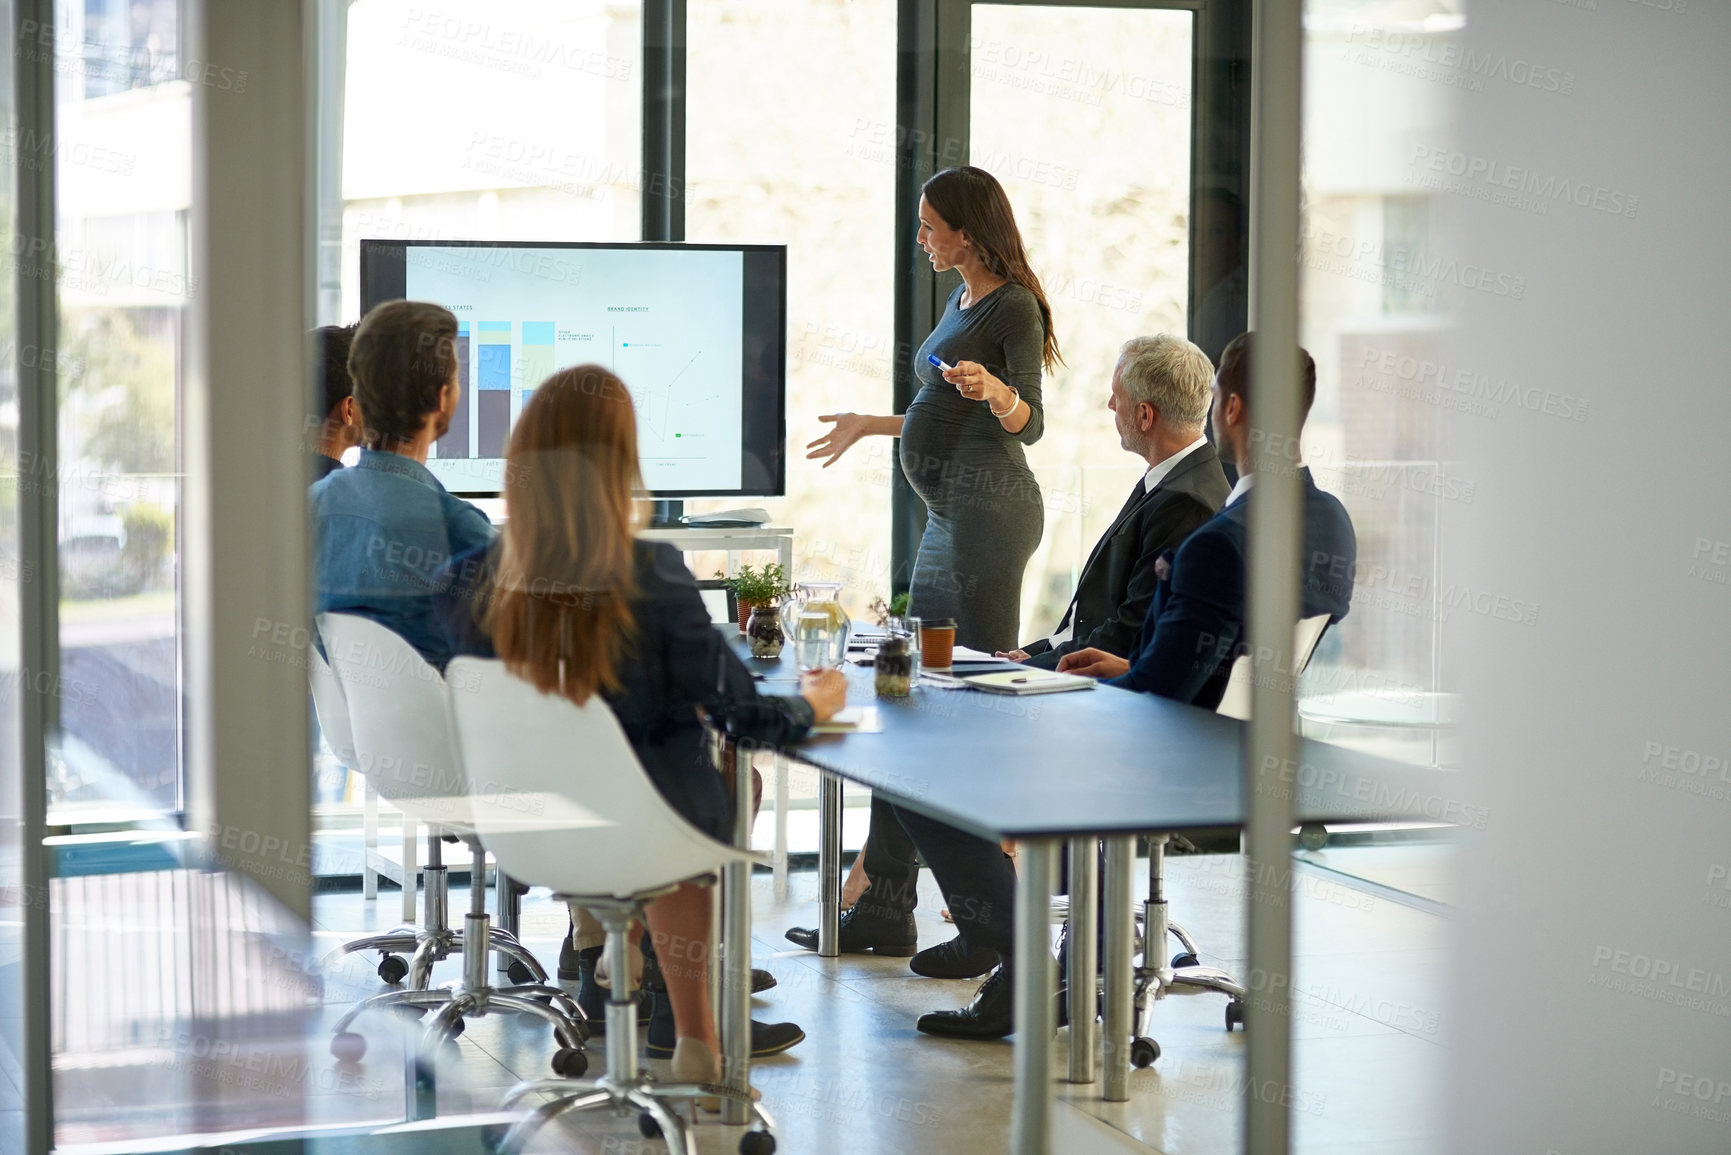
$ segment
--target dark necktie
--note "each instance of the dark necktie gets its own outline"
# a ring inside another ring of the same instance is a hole
[[[1092,563],[1101,543],[1105,541],[1122,521],[1131,513],[1142,500],[1146,493],[1143,478],[1138,478],[1132,490],[1114,521],[1098,542],[1079,573],[1078,586]],[[1057,631],[1061,631],[1068,625],[1075,608],[1075,593],[1061,618]]]

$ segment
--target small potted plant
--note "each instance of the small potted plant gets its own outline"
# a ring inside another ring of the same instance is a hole
[[[905,697],[909,695],[913,679],[912,639],[902,620],[907,604],[907,594],[899,594],[887,605],[880,599],[875,599],[870,608],[886,635],[878,648],[874,663],[874,681],[876,694],[880,697]]]
[[[740,630],[750,639],[753,657],[772,658],[779,656],[785,640],[785,632],[778,609],[779,603],[792,592],[792,584],[788,581],[783,567],[776,563],[769,563],[760,568],[742,565],[736,575],[717,574],[734,594]]]

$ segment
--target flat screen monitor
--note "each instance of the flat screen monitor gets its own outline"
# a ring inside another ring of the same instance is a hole
[[[362,309],[393,299],[424,300],[449,308],[458,318],[457,356],[464,393],[448,432],[436,442],[427,466],[452,493],[476,496],[500,493],[509,432],[536,386],[557,369],[595,362],[617,374],[635,399],[642,473],[651,496],[668,499],[702,496],[779,496],[785,494],[786,246],[629,243],[407,241],[364,239],[361,243]]]

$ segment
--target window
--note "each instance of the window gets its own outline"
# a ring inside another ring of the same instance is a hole
[[[1115,448],[1119,438],[1106,404],[1119,349],[1132,335],[1185,332],[1189,244],[1192,12],[977,4],[972,7],[970,163],[991,171],[1006,189],[1036,273],[1046,291],[1065,364],[1045,375],[1044,390],[1046,433],[1027,453],[1047,503],[1045,533],[1024,577],[1021,636],[1028,641],[1056,630],[1090,550],[1115,517],[1146,463]]]
[[[1436,705],[1446,679],[1439,639],[1450,609],[1444,604],[1442,527],[1449,504],[1471,502],[1473,485],[1448,459],[1445,447],[1451,413],[1435,378],[1444,312],[1460,292],[1459,263],[1433,229],[1433,197],[1412,157],[1426,148],[1440,148],[1454,89],[1445,68],[1411,68],[1406,60],[1443,60],[1461,22],[1444,1],[1404,14],[1397,35],[1368,35],[1360,9],[1334,3],[1313,5],[1307,15],[1304,181],[1305,211],[1301,241],[1301,339],[1318,366],[1318,397],[1304,434],[1304,454],[1319,484],[1345,502],[1358,536],[1358,565],[1351,613],[1323,641],[1299,689],[1304,711],[1349,719],[1321,733],[1379,744],[1387,753],[1429,763],[1437,754],[1423,728],[1397,731],[1362,724],[1371,715],[1411,720]]]
[[[885,414],[891,411],[893,368],[912,353],[894,349],[891,245],[915,242],[895,235],[895,6],[802,0],[691,0],[687,43],[703,46],[688,57],[686,239],[695,242],[756,242],[788,245],[788,497],[770,502],[774,521],[794,527],[797,576],[841,580],[847,609],[861,619],[874,598],[890,593],[889,491],[897,464],[891,438],[867,438],[828,470],[805,458],[805,444],[823,432],[818,416],[839,411]],[[695,558],[700,577],[716,569]],[[691,509],[740,503],[691,503]]]
[[[182,501],[179,429],[185,307],[198,290],[190,273],[186,221],[191,202],[191,99],[188,83],[178,78],[176,4],[88,2],[82,18],[54,40],[61,74],[83,76],[83,83],[62,86],[58,138],[42,147],[57,166],[60,226],[60,394],[58,504],[62,676],[71,690],[61,698],[59,747],[50,772],[50,804],[64,821],[95,808],[141,815],[183,809],[184,726],[179,541]]]

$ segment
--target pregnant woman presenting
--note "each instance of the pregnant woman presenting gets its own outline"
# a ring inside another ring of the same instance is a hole
[[[899,436],[902,472],[927,507],[928,518],[910,581],[910,612],[927,619],[954,618],[957,643],[989,652],[1015,648],[1024,570],[1043,534],[1043,498],[1023,451],[1044,432],[1041,373],[1059,361],[1049,305],[1029,262],[1006,195],[996,179],[980,168],[962,167],[940,171],[926,182],[919,205],[919,242],[937,273],[955,268],[963,281],[948,298],[943,316],[912,359],[920,389],[902,417],[838,413],[821,417],[835,427],[809,445],[808,457],[823,459],[826,467],[864,435]]]
[[[1024,571],[1043,534],[1043,498],[1023,451],[1044,433],[1041,374],[1060,361],[1048,301],[1029,263],[1007,196],[995,178],[978,167],[941,170],[925,183],[919,205],[919,242],[936,273],[954,268],[963,280],[947,300],[942,318],[914,356],[912,368],[921,387],[903,416],[826,415],[835,428],[807,447],[828,466],[864,435],[899,436],[901,469],[929,514],[910,580],[910,612],[925,619],[954,618],[956,643],[989,653],[1015,648]],[[913,843],[887,800],[874,796],[870,829],[849,888],[857,891],[861,867],[870,885],[841,919],[839,949],[905,956],[917,951],[914,918],[918,863]],[[971,916],[958,918],[958,938],[920,953],[910,964],[916,973],[938,977],[975,977],[998,963],[995,952],[968,944]],[[808,949],[817,949],[816,928],[790,928],[786,938]]]

